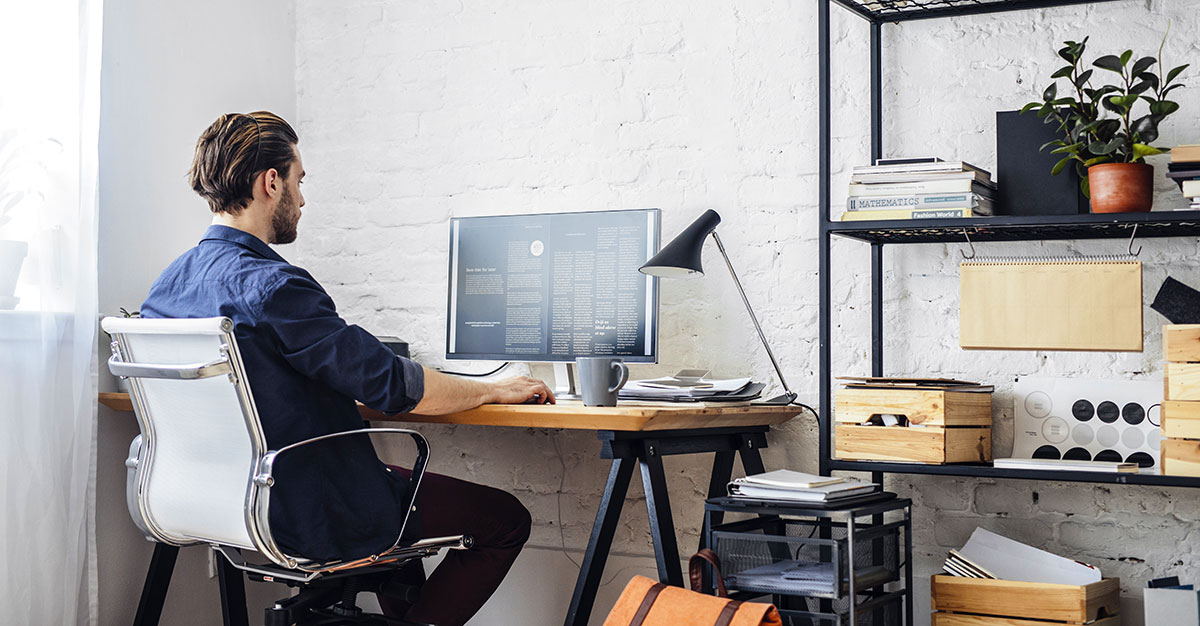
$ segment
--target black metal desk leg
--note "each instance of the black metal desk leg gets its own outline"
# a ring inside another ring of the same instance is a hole
[[[565,626],[587,626],[620,515],[621,510],[631,479],[636,458],[613,458],[610,473],[597,514],[565,621]]]
[[[178,547],[160,543],[156,543],[133,624],[135,626],[157,626],[166,597],[179,549]]]
[[[715,453],[714,460],[707,497],[710,499],[727,495],[728,484],[732,478],[732,472],[735,455],[732,451]],[[713,525],[721,524],[723,520],[723,511],[713,511],[706,514],[706,518]],[[699,549],[706,549],[706,533],[701,532]]]
[[[243,573],[231,564],[222,555],[214,554],[218,567],[218,573],[221,596],[223,622],[224,626],[249,626],[248,619]]]
[[[744,471],[748,475],[760,474],[765,472],[765,467],[762,460],[759,449],[755,444],[754,439],[748,435],[742,435],[739,450]]]
[[[640,464],[653,543],[660,581],[673,586],[683,586],[682,572],[662,461],[657,440],[645,440],[643,444],[643,452]]]

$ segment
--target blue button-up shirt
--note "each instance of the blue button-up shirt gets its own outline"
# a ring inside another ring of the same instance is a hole
[[[212,225],[199,244],[175,260],[157,279],[141,309],[144,317],[178,318],[229,317],[234,323],[234,332],[268,445],[273,449],[316,436],[363,427],[355,400],[388,414],[412,410],[424,394],[424,376],[420,365],[395,355],[364,329],[346,323],[337,313],[332,299],[308,272],[290,264],[257,237],[234,228]],[[367,436],[355,435],[331,439],[282,455],[275,467],[276,482],[272,488],[269,515],[274,538],[288,554],[318,560],[358,558],[387,549],[398,536],[408,484],[385,469]]]

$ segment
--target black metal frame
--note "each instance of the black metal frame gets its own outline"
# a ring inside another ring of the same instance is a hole
[[[869,471],[878,483],[885,472],[1168,486],[1200,487],[1200,478],[1169,476],[998,469],[988,465],[957,465],[935,466],[880,462],[842,461],[832,458],[832,392],[831,239],[836,235],[870,244],[871,272],[871,343],[873,376],[884,376],[884,313],[883,309],[884,245],[902,244],[1071,239],[1118,239],[1122,238],[1200,236],[1200,211],[1185,211],[1105,215],[1013,216],[980,218],[858,222],[834,222],[831,218],[831,61],[830,8],[834,3],[866,19],[870,25],[871,159],[882,157],[882,24],[890,22],[1058,6],[1107,2],[1114,0],[818,0],[819,107],[819,362],[819,456],[820,472],[827,476],[834,470]]]
[[[727,483],[731,480],[735,456],[740,456],[743,468],[748,475],[765,471],[759,450],[767,446],[766,434],[770,426],[758,426],[652,431],[601,431],[597,434],[602,442],[601,456],[613,462],[598,510],[565,621],[565,626],[587,626],[635,466],[640,467],[659,579],[666,584],[683,587],[684,582],[662,460],[664,456],[715,452],[709,484],[708,498],[725,495]],[[703,536],[699,547],[705,547]]]
[[[711,498],[706,502],[703,535],[707,544],[712,545],[712,533],[719,531],[744,532],[749,529],[766,529],[773,521],[777,523],[780,517],[821,519],[845,524],[848,530],[848,540],[851,544],[849,561],[853,563],[856,522],[858,518],[870,517],[870,526],[877,528],[884,526],[884,515],[890,512],[902,511],[902,518],[894,522],[903,529],[903,555],[897,562],[903,569],[903,588],[881,593],[865,590],[855,591],[852,582],[848,593],[842,597],[852,596],[850,604],[854,608],[845,616],[832,615],[832,603],[823,599],[821,603],[822,611],[834,620],[817,618],[816,622],[824,623],[831,622],[853,624],[863,623],[858,619],[881,599],[902,597],[904,606],[904,625],[911,626],[914,622],[911,499],[899,498],[840,509],[826,509],[809,507],[802,503],[787,503],[741,502],[734,498]],[[798,611],[793,608],[795,600],[803,597],[776,595],[770,599],[779,609],[782,616],[790,618],[785,623],[810,623],[808,616],[815,615],[804,609]],[[726,524],[722,523],[725,512],[758,515],[758,520],[752,519]],[[711,594],[713,587],[711,567],[706,567],[701,590]],[[730,597],[741,600],[752,600],[761,596],[750,592],[731,593]],[[821,539],[828,539],[831,535],[828,526],[821,526]],[[881,549],[877,542],[872,542],[871,551],[878,559]],[[876,615],[873,623],[880,624],[882,616]],[[783,527],[777,527],[775,532],[783,535]],[[785,561],[790,555],[784,554],[777,557]],[[830,558],[830,554],[823,554],[822,559]],[[860,595],[868,599],[859,601]]]

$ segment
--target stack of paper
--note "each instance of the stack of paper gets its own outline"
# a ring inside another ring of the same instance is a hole
[[[878,489],[878,485],[847,478],[820,476],[787,470],[776,470],[771,472],[735,479],[729,486],[729,495],[760,499],[771,499],[801,502],[829,502],[873,492]]]
[[[661,380],[648,380],[630,381],[619,391],[620,399],[662,400],[714,400],[724,397],[741,395],[754,385],[749,377],[729,379],[706,379],[689,383],[666,384]]]
[[[952,551],[944,566],[946,572],[956,576],[1081,586],[1101,581],[1101,573],[1093,566],[1059,556],[998,535],[978,527],[962,550]]]

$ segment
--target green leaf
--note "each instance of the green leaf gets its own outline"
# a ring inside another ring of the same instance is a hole
[[[1178,103],[1166,100],[1160,100],[1150,104],[1150,111],[1153,115],[1162,116],[1167,116],[1179,110],[1180,106]]]
[[[1159,95],[1164,97],[1168,94],[1173,90],[1179,88],[1187,86],[1181,83],[1175,83],[1177,84],[1172,84],[1164,89]]]
[[[1080,187],[1084,197],[1090,199],[1090,183],[1088,177],[1084,176],[1085,177],[1081,177],[1081,182]]]
[[[1189,64],[1185,64],[1169,71],[1166,77],[1165,83],[1169,84],[1181,73],[1191,65]]]
[[[1057,94],[1057,83],[1052,83],[1043,92],[1042,96],[1045,101],[1052,101],[1056,98]]]
[[[1070,164],[1074,157],[1067,157],[1062,159],[1055,164],[1052,169],[1052,175],[1058,175]]]
[[[1074,66],[1067,66],[1062,68],[1061,68],[1051,75],[1052,79],[1070,77],[1074,70]]]
[[[1083,87],[1090,79],[1094,72],[1095,71],[1090,69],[1083,72],[1076,78],[1075,83],[1076,87]]]
[[[1140,143],[1135,143],[1133,149],[1133,160],[1130,162],[1137,162],[1143,159],[1147,156],[1162,154],[1165,152],[1158,148],[1148,145]]]
[[[1135,137],[1134,141],[1148,143],[1154,142],[1159,137],[1158,122],[1154,115],[1147,115],[1135,121],[1132,127]]]
[[[1137,94],[1141,94],[1151,89],[1152,85],[1146,81],[1142,81],[1133,85],[1129,88],[1130,93]]]
[[[1102,104],[1104,108],[1119,115],[1124,115],[1126,111],[1126,107],[1123,106],[1120,101],[1121,96],[1111,96],[1103,99]]]
[[[1068,45],[1069,46],[1057,50],[1057,54],[1066,61],[1074,63],[1077,60],[1072,51],[1072,46]]]
[[[1036,108],[1043,106],[1043,102],[1031,102],[1022,107],[1019,114],[1024,114]]]
[[[1134,64],[1131,70],[1131,74],[1136,77],[1147,70],[1156,63],[1156,58],[1147,56],[1140,59]]]
[[[1123,67],[1120,58],[1114,55],[1106,55],[1096,59],[1093,63],[1096,67],[1119,73],[1122,73]]]
[[[1051,151],[1051,154],[1069,154],[1073,155],[1077,154],[1080,149],[1085,146],[1081,141],[1080,143],[1068,144]]]
[[[1133,55],[1133,50],[1127,50],[1121,54],[1120,58],[1120,62],[1123,67],[1128,64],[1131,59]]]
[[[1087,160],[1083,162],[1084,167],[1090,167],[1099,164],[1109,162],[1113,159],[1107,156],[1100,156]]]
[[[1158,75],[1152,72],[1143,72],[1140,78],[1144,81],[1150,83],[1156,90],[1161,82]]]

